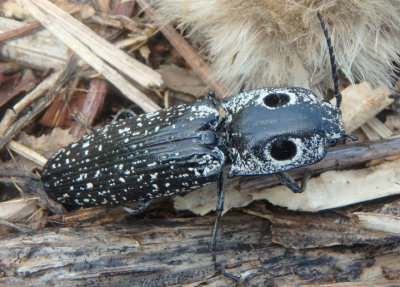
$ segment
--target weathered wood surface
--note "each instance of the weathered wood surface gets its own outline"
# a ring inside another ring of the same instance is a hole
[[[195,286],[205,284],[212,286],[232,286],[236,282],[222,275],[215,275],[210,253],[211,233],[214,220],[213,216],[172,219],[139,219],[132,217],[122,221],[99,225],[72,227],[44,228],[38,231],[12,234],[0,237],[0,285],[20,284],[26,286],[163,286],[176,285]],[[227,272],[241,277],[241,282],[246,286],[289,286],[307,284],[312,286],[324,283],[347,282],[358,282],[359,286],[368,286],[372,282],[381,286],[400,282],[391,280],[400,280],[400,250],[398,237],[376,232],[361,232],[359,236],[350,236],[343,240],[347,233],[346,225],[352,225],[350,220],[336,213],[328,212],[321,216],[316,216],[313,224],[310,214],[291,232],[289,226],[302,221],[302,214],[292,213],[291,219],[284,215],[276,215],[272,226],[267,219],[245,214],[229,214],[223,217],[219,237],[217,259]],[[273,242],[271,236],[271,227],[275,237],[285,246],[289,236],[293,243],[301,242],[300,247],[305,247],[307,240],[313,248],[307,249],[286,248]],[[341,240],[333,243],[331,247],[322,247],[325,241],[320,239],[326,234],[330,237],[336,233]],[[330,226],[312,225],[324,218],[332,218]],[[322,243],[316,244],[315,237]]]

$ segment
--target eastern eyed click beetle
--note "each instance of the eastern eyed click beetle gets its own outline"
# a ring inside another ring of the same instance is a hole
[[[262,88],[249,91],[219,100],[212,95],[207,99],[173,107],[116,122],[96,131],[61,149],[49,159],[43,170],[42,181],[48,196],[69,209],[99,205],[121,205],[132,202],[140,202],[138,213],[145,208],[152,199],[185,193],[219,180],[217,211],[217,217],[213,238],[213,258],[215,262],[216,231],[223,207],[224,194],[222,168],[230,163],[229,177],[260,174],[276,174],[280,181],[295,192],[301,192],[304,186],[299,187],[285,171],[319,162],[326,154],[326,148],[345,138],[340,109],[341,96],[337,86],[337,74],[331,44],[323,22],[318,12],[319,18],[328,44],[337,103],[336,107],[325,101],[320,101],[314,93],[307,89],[294,87],[272,88]]]

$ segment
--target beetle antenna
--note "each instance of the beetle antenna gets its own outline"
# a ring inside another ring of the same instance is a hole
[[[333,51],[333,48],[331,44],[331,40],[329,36],[324,22],[321,15],[318,10],[317,15],[319,20],[326,40],[329,52],[332,75],[332,77],[334,86],[334,90],[336,101],[336,106],[339,108],[341,104],[342,98],[342,96],[339,91],[338,86],[338,75],[336,67],[335,58]]]

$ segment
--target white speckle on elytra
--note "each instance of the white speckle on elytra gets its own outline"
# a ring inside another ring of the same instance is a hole
[[[102,151],[102,146],[101,143],[98,147],[98,151]]]
[[[93,188],[93,183],[90,182],[86,184],[86,188],[91,189]]]
[[[125,183],[125,178],[120,177],[119,180],[120,182]]]
[[[88,142],[86,142],[82,144],[82,148],[86,148],[90,146],[90,143]]]
[[[119,128],[118,133],[121,134],[127,133],[131,131],[130,127],[126,127],[122,129],[120,129]]]

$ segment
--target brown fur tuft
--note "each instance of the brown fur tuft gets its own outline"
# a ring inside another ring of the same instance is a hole
[[[333,87],[331,77],[327,47],[316,13],[320,11],[325,22],[331,38],[338,68],[350,82],[366,80],[373,85],[382,85],[390,88],[394,79],[395,62],[399,62],[398,54],[400,46],[400,2],[396,0],[367,0],[361,1],[351,0],[188,0],[157,0],[152,2],[166,18],[186,28],[190,39],[199,44],[207,58],[215,77],[223,82],[232,93],[264,86],[298,86],[312,89],[321,95],[328,89]]]

